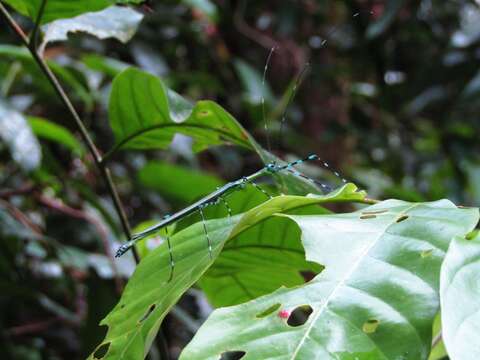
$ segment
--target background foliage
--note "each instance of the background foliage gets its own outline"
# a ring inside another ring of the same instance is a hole
[[[108,112],[112,79],[130,64],[159,77],[155,101],[177,95],[165,91],[166,87],[190,99],[161,118],[170,123],[183,107],[213,108],[212,99],[230,112],[265,148],[268,144],[261,110],[262,72],[270,47],[277,46],[267,78],[266,101],[272,150],[286,159],[316,152],[377,199],[393,197],[409,201],[427,201],[447,198],[461,205],[478,205],[480,199],[479,110],[480,75],[478,67],[480,9],[477,2],[471,1],[314,1],[150,1],[136,9],[145,16],[133,39],[126,45],[115,39],[101,40],[86,34],[71,34],[68,41],[43,43],[44,55],[68,91],[104,154],[121,141],[124,131],[109,124],[113,121],[132,125],[128,111]],[[0,19],[0,226],[2,286],[0,301],[1,347],[11,359],[85,358],[106,335],[97,325],[117,302],[126,277],[133,271],[133,260],[128,258],[112,263],[111,254],[123,237],[106,189],[53,90],[6,24]],[[147,151],[119,151],[109,156],[109,163],[132,224],[139,224],[180,208],[210,189],[258,169],[262,164],[249,141],[228,139],[240,146],[214,147],[200,153],[194,152],[217,140],[217,134],[196,134],[195,141],[170,133],[164,138],[129,143],[129,149],[151,149]],[[167,347],[158,338],[149,357],[155,359],[165,350],[175,359],[211,310],[203,293],[194,287],[184,295],[162,325]],[[212,305],[237,304],[244,298],[238,288],[216,299],[211,299],[222,273],[221,263],[201,282]],[[310,68],[291,108],[281,135],[279,122],[294,79],[308,61]],[[302,280],[289,269],[281,269],[286,286]],[[30,8],[17,8],[20,13],[34,15],[40,1],[33,1]],[[114,2],[96,0],[91,10],[101,10]],[[16,18],[25,29],[32,29],[31,21],[21,16]],[[326,175],[316,168],[305,169],[317,178]],[[45,22],[66,16],[51,11]],[[238,268],[239,278],[258,275]],[[84,12],[73,7],[68,9],[68,18]],[[241,199],[232,199],[234,210],[242,209]],[[117,29],[113,35],[126,42],[125,33]],[[306,267],[303,257],[291,261]],[[343,205],[335,205],[336,210],[353,210]],[[260,201],[252,195],[246,198],[254,204]],[[182,175],[182,182],[171,180]],[[11,0],[10,6],[23,3]],[[147,142],[154,141],[156,150]]]

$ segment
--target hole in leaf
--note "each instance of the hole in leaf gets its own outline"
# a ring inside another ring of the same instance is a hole
[[[306,323],[310,315],[312,314],[313,310],[311,306],[307,305],[303,305],[296,308],[292,311],[287,321],[288,326],[296,327],[300,326]]]
[[[262,312],[256,315],[256,318],[262,318],[266,317],[279,309],[281,305],[280,303],[276,303],[268,308]]]
[[[244,351],[229,351],[222,353],[219,360],[238,360],[242,358],[246,355],[246,352]]]
[[[376,218],[376,215],[372,214],[366,214],[368,215],[364,215],[360,216],[360,219],[369,219]]]
[[[399,223],[409,218],[409,216],[407,215],[401,215],[398,219],[397,217],[396,223]]]
[[[108,343],[106,343],[99,346],[94,353],[93,356],[96,359],[101,359],[106,355],[108,351],[110,346],[110,342]]]
[[[388,212],[388,210],[386,209],[381,209],[383,210],[378,210],[366,211],[362,212],[362,214],[367,215],[380,214]]]
[[[362,327],[363,332],[370,334],[376,332],[380,322],[378,320],[374,319],[370,319],[365,322]]]
[[[422,258],[426,258],[431,256],[433,252],[433,249],[428,249],[430,250],[425,250],[421,252],[421,256]]]
[[[139,321],[139,323],[140,323],[146,320],[151,314],[155,309],[156,308],[156,304],[152,304],[149,308],[147,312],[145,314]]]

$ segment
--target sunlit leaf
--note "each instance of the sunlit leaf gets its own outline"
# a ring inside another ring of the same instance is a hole
[[[448,353],[451,359],[472,360],[478,359],[480,355],[480,333],[479,329],[480,319],[479,305],[480,293],[480,235],[478,232],[472,240],[464,237],[456,237],[451,243],[442,266],[440,283],[441,287],[442,327],[442,336]]]
[[[132,9],[124,7],[112,6],[101,11],[82,14],[74,18],[68,19],[60,19],[43,26],[42,29],[44,32],[42,47],[51,42],[67,40],[69,33],[81,32],[88,33],[97,37],[100,39],[115,38],[124,43],[128,42],[134,35],[139,25],[143,18],[142,14]]]
[[[300,226],[307,259],[325,265],[325,270],[307,284],[291,288],[282,288],[271,294],[237,306],[218,309],[209,318],[182,353],[181,359],[217,359],[223,354],[234,351],[246,352],[243,359],[276,358],[305,360],[314,358],[329,359],[427,359],[430,350],[432,321],[438,309],[438,277],[443,257],[453,236],[465,234],[472,230],[478,221],[478,209],[460,209],[447,200],[428,203],[411,203],[395,200],[388,200],[354,213],[306,216],[288,216]],[[291,325],[290,314],[299,309],[311,308],[311,314],[305,313],[303,323]],[[257,316],[276,304],[280,304],[279,310],[265,317]],[[433,248],[433,254],[425,259],[420,253]]]
[[[185,291],[195,283],[215,260],[228,240],[238,235],[278,212],[319,203],[354,200],[363,198],[364,194],[355,192],[356,187],[350,184],[330,195],[323,197],[280,196],[268,201],[244,214],[228,218],[207,221],[206,225],[212,246],[212,258],[207,249],[207,242],[202,223],[195,224],[171,237],[175,267],[172,281],[168,282],[171,269],[166,244],[161,245],[142,260],[129,282],[118,304],[100,324],[110,327],[106,337],[96,350],[108,349],[103,359],[123,359],[132,358],[139,359],[145,357],[164,317]],[[95,351],[90,358],[94,359]]]
[[[34,170],[40,165],[42,156],[40,144],[34,135],[25,117],[20,113],[13,109],[4,101],[0,97],[0,139],[7,145],[14,160],[26,171],[30,171]]]
[[[159,78],[131,67],[116,77],[113,84],[109,107],[110,123],[116,138],[116,149],[122,148],[141,149],[164,149],[168,147],[176,133],[182,133],[195,139],[195,150],[201,150],[209,146],[231,143],[249,148],[254,148],[254,140],[233,117],[217,104],[211,101],[200,101],[194,106],[179,95],[167,89]]]

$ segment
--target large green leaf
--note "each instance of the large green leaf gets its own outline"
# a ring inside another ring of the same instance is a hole
[[[292,223],[276,217],[271,217],[257,226],[252,227],[225,244],[223,251],[215,262],[201,279],[199,284],[206,295],[210,303],[215,307],[235,305],[272,292],[282,286],[292,286],[302,284],[305,280],[302,272],[309,276],[320,271],[322,267],[317,264],[306,261],[304,251],[299,240],[300,234],[298,227]],[[265,195],[252,186],[229,196],[228,202],[234,214],[244,212],[260,204],[266,200]],[[329,212],[327,210],[317,205],[294,210],[296,214],[316,214]],[[223,210],[222,206],[215,207],[220,214]],[[273,192],[269,187],[266,191]]]
[[[144,1],[142,0],[77,0],[73,1],[69,0],[48,0],[45,9],[42,19],[42,23],[46,23],[58,19],[70,18],[87,12],[99,11],[109,6],[116,4],[128,4],[126,3],[138,4]],[[42,0],[5,0],[3,1],[11,6],[20,13],[35,20],[42,4]]]
[[[449,248],[442,267],[440,280],[441,290],[440,296],[442,311],[442,335],[448,354],[452,360],[475,360],[480,358],[480,313],[479,309],[480,289],[480,234],[477,233],[473,239],[467,239],[463,237],[458,237],[453,240]]]
[[[167,89],[159,78],[134,68],[130,68],[118,75],[113,82],[109,108],[110,123],[116,138],[116,149],[123,147],[134,149],[164,149],[168,147],[176,133],[182,133],[193,138],[195,142],[195,149],[200,150],[210,146],[231,143],[252,149],[256,146],[253,139],[234,118],[215,102],[209,101],[200,101],[194,106],[177,94]]]
[[[222,354],[237,351],[245,352],[244,359],[426,359],[429,353],[433,318],[438,309],[438,278],[441,262],[452,237],[470,232],[478,221],[478,209],[460,209],[447,200],[430,203],[411,203],[395,200],[388,200],[354,213],[332,215],[288,216],[300,226],[307,259],[325,265],[325,270],[307,284],[292,288],[282,288],[274,293],[241,305],[215,310],[182,354],[181,359],[218,359]],[[308,306],[313,310],[305,324],[293,327],[286,321],[295,309]]]
[[[206,223],[213,250],[210,259],[202,223],[197,223],[174,235],[172,239],[175,268],[173,280],[168,282],[170,273],[169,256],[165,242],[141,261],[125,289],[120,302],[100,324],[109,326],[105,340],[89,358],[118,359],[139,359],[145,357],[163,319],[182,294],[197,281],[217,257],[226,241],[238,235],[278,212],[314,204],[362,199],[364,194],[356,191],[354,184],[350,184],[327,196],[300,197],[296,196],[280,196],[266,202],[244,214],[225,219],[211,220]]]

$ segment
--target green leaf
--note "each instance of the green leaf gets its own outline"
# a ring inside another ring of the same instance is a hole
[[[35,84],[45,92],[49,94],[53,94],[53,90],[49,83],[45,81],[45,77],[27,49],[23,47],[7,45],[0,45],[0,57],[4,57],[18,61],[25,67],[26,67],[29,74],[33,76],[35,80]],[[93,98],[86,85],[81,82],[77,77],[77,75],[73,69],[61,66],[53,61],[47,61],[48,65],[61,82],[71,88],[73,94],[84,102],[87,108],[93,107]]]
[[[249,148],[255,148],[254,141],[246,131],[235,119],[216,103],[211,101],[198,101],[194,107],[178,94],[168,90],[159,78],[131,67],[116,77],[113,83],[109,106],[110,124],[116,137],[116,144],[114,151],[122,147],[133,149],[164,149],[168,147],[177,132],[192,137],[195,141],[195,150],[201,150],[209,146],[230,143]]]
[[[42,157],[40,144],[34,135],[27,121],[23,115],[12,108],[0,97],[0,139],[7,145],[14,160],[26,171],[32,171],[39,167]]]
[[[460,209],[447,200],[428,203],[411,203],[395,200],[388,200],[359,211],[347,214],[303,216],[288,216],[300,226],[307,259],[325,265],[325,270],[307,284],[291,288],[282,288],[274,293],[237,306],[218,309],[209,318],[182,353],[180,359],[218,359],[222,353],[236,351],[246,352],[244,359],[274,358],[295,359],[427,359],[430,348],[432,321],[438,309],[438,276],[442,259],[453,236],[465,234],[472,230],[478,220],[478,209]],[[293,311],[310,307],[312,311],[304,325],[292,326],[287,320]],[[259,316],[275,306],[279,308],[266,316]],[[247,221],[248,213],[241,220]]]
[[[322,267],[317,264],[306,262],[304,251],[299,240],[300,234],[297,226],[280,218],[272,217],[263,222],[258,226],[252,227],[225,244],[223,251],[205,275],[200,280],[199,284],[206,295],[210,304],[215,307],[235,305],[272,292],[282,286],[292,286],[302,284],[305,280],[303,274],[311,276],[321,271]],[[249,187],[241,191],[228,196],[228,202],[234,213],[242,213],[266,201],[265,195],[253,187]],[[327,210],[317,205],[294,210],[296,214],[327,213]],[[219,205],[218,210],[223,210]]]
[[[189,203],[194,201],[208,193],[213,192],[216,188],[221,186],[224,182],[216,176],[193,170],[184,166],[174,165],[158,161],[153,161],[146,164],[140,171],[138,176],[140,180],[144,185],[157,191],[163,195]]]
[[[144,1],[142,0],[123,0],[119,1],[111,0],[77,0],[73,1],[67,0],[48,0],[45,9],[42,19],[42,24],[58,19],[70,18],[88,12],[99,11],[117,3],[122,4],[138,4]],[[35,21],[43,0],[4,0],[4,2],[11,6],[21,14],[31,18],[31,19]]]
[[[356,186],[350,184],[327,196],[304,197],[292,196],[279,196],[243,214],[224,219],[211,220],[206,222],[212,246],[212,257],[209,256],[206,239],[202,223],[197,223],[175,234],[171,239],[175,264],[173,280],[169,282],[170,270],[169,255],[165,243],[159,246],[140,262],[126,287],[118,304],[100,324],[109,326],[106,337],[89,359],[93,359],[98,350],[107,351],[102,359],[140,359],[145,357],[164,317],[182,294],[198,280],[219,255],[225,242],[244,231],[280,211],[286,211],[296,208],[316,204],[362,198],[365,194],[356,192]]]
[[[480,319],[479,305],[480,291],[480,236],[478,232],[473,239],[469,240],[463,237],[457,237],[452,241],[442,266],[440,281],[441,288],[440,296],[442,311],[442,336],[448,353],[451,359],[474,360],[480,358],[480,333],[479,329]]]
[[[34,117],[28,117],[28,122],[34,134],[39,137],[56,142],[66,147],[76,154],[81,156],[86,152],[83,146],[74,136],[69,130],[62,126],[55,123],[42,118]]]
[[[246,62],[240,59],[238,59],[234,62],[235,68],[242,83],[242,85],[245,90],[245,95],[244,93],[245,100],[252,104],[257,105],[261,105],[262,95],[264,98],[266,103],[273,103],[275,99],[271,90],[268,84],[263,85],[263,81],[262,74],[260,73]]]
[[[86,13],[70,19],[60,19],[43,26],[44,35],[42,47],[45,47],[47,43],[51,42],[68,40],[68,33],[81,32],[88,33],[100,39],[115,38],[124,43],[128,42],[134,35],[139,25],[143,18],[142,14],[132,9],[123,7],[113,6],[101,11]]]

